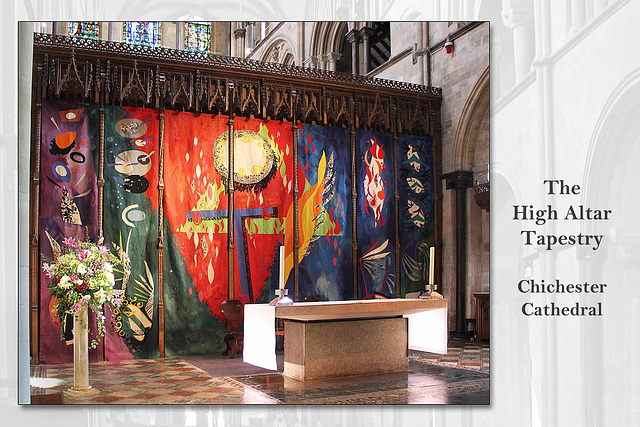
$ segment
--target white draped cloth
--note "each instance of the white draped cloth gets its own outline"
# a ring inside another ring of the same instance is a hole
[[[275,313],[276,307],[265,304],[246,304],[244,308],[244,336],[243,361],[247,363],[267,369],[277,371],[275,348]],[[447,308],[437,308],[403,316],[408,318],[408,349],[441,354],[447,354],[448,331],[447,322]]]

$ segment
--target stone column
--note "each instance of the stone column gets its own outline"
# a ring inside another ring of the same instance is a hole
[[[576,32],[583,28],[586,22],[586,5],[584,0],[571,0],[571,9],[572,23],[571,32],[575,33]]]
[[[304,66],[304,62],[306,58],[305,45],[304,41],[305,41],[305,22],[298,22],[298,35],[297,46],[298,50],[297,55],[297,65]]]
[[[89,343],[88,338],[88,307],[86,304],[81,306],[80,310],[74,317],[74,328],[73,332],[74,338],[74,386],[64,392],[65,395],[72,396],[84,396],[98,393],[98,391],[92,388],[89,384],[89,364],[88,347]]]
[[[247,40],[245,43],[247,48],[253,49],[255,46],[255,22],[248,22],[247,25],[247,31],[246,36]]]
[[[363,55],[362,74],[365,75],[370,71],[370,37],[373,33],[372,29],[368,27],[364,27],[360,30],[360,34],[362,39],[363,51]]]
[[[594,3],[594,17],[596,17],[600,14],[606,9],[608,5],[608,1],[606,0],[595,0]]]
[[[318,69],[323,70],[327,70],[328,59],[328,55],[324,54],[317,56],[318,60]]]
[[[235,41],[236,45],[236,56],[242,58],[246,57],[245,50],[245,46],[246,28],[237,28],[234,32]]]
[[[313,57],[313,56],[304,61],[304,65],[305,67],[314,69],[318,68],[318,61],[317,57]]]
[[[345,34],[347,39],[352,45],[351,52],[352,50],[352,75],[358,75],[358,64],[359,60],[358,47],[358,34],[354,29]]]
[[[455,189],[455,221],[456,225],[455,230],[456,252],[456,333],[460,335],[465,335],[466,303],[466,267],[467,258],[466,254],[467,244],[467,232],[466,228],[467,220],[467,189],[473,187],[473,172],[461,170],[442,175],[441,177],[446,180],[446,189]]]
[[[328,59],[329,67],[329,71],[335,72],[337,67],[337,63],[342,57],[342,55],[338,53],[332,52],[327,55]]]
[[[31,144],[40,144],[35,127],[33,127],[31,114],[33,90],[33,72],[33,52],[34,22],[18,22],[18,63],[20,71],[17,76],[18,80],[18,133],[17,144],[8,144],[3,147],[3,159],[18,158],[17,177],[17,195],[19,212],[17,250],[6,253],[6,264],[13,264],[17,259],[18,301],[18,311],[19,387],[18,404],[30,404],[30,363],[39,364],[38,350],[39,272],[39,261],[30,267],[30,258],[32,263],[39,259],[38,240],[39,230],[30,227],[38,228],[35,218],[39,217],[37,203],[33,205],[34,212],[31,227],[29,222],[30,202],[40,187],[31,183],[39,179],[39,170],[31,169],[34,154],[31,150]],[[4,169],[0,176],[14,179],[14,172]],[[34,286],[30,294],[30,285]],[[34,104],[40,100],[33,99]],[[37,117],[32,120],[38,121]]]
[[[510,28],[513,34],[515,71],[516,83],[520,82],[529,74],[534,55],[533,7],[531,3],[525,0],[505,0],[503,12],[503,17],[505,25]]]
[[[237,50],[237,45],[234,34],[237,28],[237,23],[235,22],[231,22],[229,31],[230,31],[229,35],[230,41],[229,40],[230,50],[230,56],[234,57],[238,57]]]
[[[176,35],[176,49],[180,50],[184,49],[184,24],[183,22],[179,22],[178,24],[177,22]]]

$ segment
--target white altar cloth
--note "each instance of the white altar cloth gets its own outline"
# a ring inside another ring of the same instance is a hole
[[[408,319],[408,349],[443,354],[447,353],[448,332],[447,317],[447,300],[423,300],[391,299],[389,300],[366,300],[296,303],[292,306],[284,307],[271,306],[267,304],[245,304],[244,309],[244,337],[243,362],[271,370],[277,370],[275,347],[275,317],[301,321],[308,320],[352,320],[357,319],[391,317],[401,315]],[[331,313],[316,315],[313,311],[320,308]]]

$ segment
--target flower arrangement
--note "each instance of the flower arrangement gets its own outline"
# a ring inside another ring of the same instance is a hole
[[[103,337],[105,332],[103,307],[105,303],[113,307],[120,307],[123,302],[123,290],[114,289],[115,280],[113,273],[113,266],[120,263],[119,259],[108,250],[106,246],[89,242],[78,241],[72,237],[64,239],[57,255],[54,250],[54,261],[49,263],[44,262],[42,268],[49,280],[48,288],[56,298],[55,308],[61,320],[65,313],[78,314],[82,307],[86,305],[96,314],[97,330],[98,335]],[[91,348],[96,348],[98,340],[92,339]],[[65,337],[61,321],[61,338]]]

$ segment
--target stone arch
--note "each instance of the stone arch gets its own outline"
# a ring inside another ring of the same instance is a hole
[[[314,23],[310,40],[310,55],[315,56],[335,52],[339,47],[342,27],[347,26],[347,22],[317,22]]]
[[[282,63],[284,65],[291,66],[295,65],[295,58],[292,52],[286,52],[283,58]]]
[[[309,47],[310,63],[312,68],[326,69],[328,70],[335,69],[335,65],[342,50],[344,39],[344,35],[349,29],[349,24],[346,22],[317,22],[313,24]],[[329,64],[333,61],[332,65]]]
[[[419,10],[414,6],[410,6],[405,10],[403,11],[399,20],[400,21],[421,21],[425,20],[422,12]]]
[[[640,68],[627,75],[613,91],[606,102],[594,127],[594,131],[591,139],[583,181],[583,196],[584,202],[594,204],[607,203],[612,196],[608,193],[611,189],[611,172],[616,163],[623,160],[619,153],[631,149],[631,136],[640,134],[640,123],[632,118],[640,109]]]
[[[604,235],[603,244],[597,251],[588,250],[578,254],[581,275],[580,279],[595,283],[636,284],[640,278],[637,256],[640,251],[640,222],[636,219],[640,204],[634,192],[635,184],[640,178],[640,122],[636,119],[640,113],[640,67],[625,76],[612,91],[605,103],[594,127],[586,160],[582,186],[582,204],[595,209],[612,209],[611,219],[606,221],[586,221],[582,228],[583,233]],[[583,371],[593,373],[584,385],[592,389],[630,388],[629,378],[637,378],[640,373],[637,354],[623,350],[624,343],[632,342],[636,333],[632,327],[618,327],[614,325],[634,325],[640,322],[640,314],[637,309],[640,298],[640,289],[637,285],[624,286],[611,286],[602,296],[580,295],[580,301],[585,305],[593,305],[602,301],[607,322],[596,321],[586,318],[580,320],[581,329],[588,332],[580,342]],[[622,398],[614,399],[586,395],[585,406],[592,408],[596,422],[616,416],[628,408],[632,399],[623,394]],[[623,371],[608,372],[607,366],[629,366]]]
[[[481,130],[481,125],[488,122],[489,100],[489,67],[487,67],[480,76],[472,88],[463,108],[454,137],[454,146],[453,150],[454,158],[453,170],[471,170],[474,165],[474,161],[476,145],[476,138]]]
[[[271,62],[282,63],[286,65],[294,65],[296,57],[295,51],[291,42],[283,37],[279,37],[270,44],[264,51],[260,59],[265,62]]]

